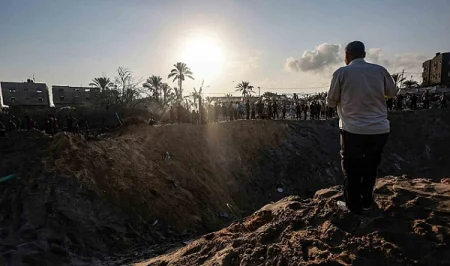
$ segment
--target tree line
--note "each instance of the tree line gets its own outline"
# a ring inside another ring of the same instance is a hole
[[[166,77],[178,85],[172,88],[167,82],[164,82],[162,76],[152,75],[145,80],[135,78],[131,70],[124,67],[118,67],[116,75],[112,80],[104,74],[100,77],[95,77],[89,85],[99,89],[94,97],[94,101],[97,106],[108,106],[115,105],[124,108],[133,108],[139,103],[138,99],[147,99],[161,107],[167,107],[176,104],[182,104],[186,108],[194,107],[200,109],[202,102],[202,95],[204,82],[202,81],[200,88],[194,88],[193,92],[187,95],[183,95],[183,84],[186,79],[196,80],[192,71],[184,62],[177,62]],[[236,85],[236,91],[239,91],[243,97],[252,96],[254,87],[247,81],[243,81]],[[227,97],[232,97],[232,94],[226,94]]]

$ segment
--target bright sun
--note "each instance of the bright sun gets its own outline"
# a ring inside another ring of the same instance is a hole
[[[221,72],[223,66],[224,60],[223,48],[222,48],[218,39],[212,36],[204,35],[197,35],[189,38],[185,43],[183,54],[183,60],[193,72],[196,79],[210,79],[214,77]]]

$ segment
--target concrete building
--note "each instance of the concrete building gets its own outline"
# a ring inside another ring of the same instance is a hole
[[[424,62],[423,65],[422,79],[423,79],[422,85],[425,86],[429,86],[430,84],[430,72],[431,60],[428,60]]]
[[[428,84],[424,81],[424,86],[434,86],[438,85],[445,86],[450,86],[450,52],[445,53],[436,53],[436,56],[432,59],[424,62],[423,67],[423,76],[426,76],[427,71],[429,71],[429,80]],[[425,68],[428,64],[429,61],[429,67]]]
[[[55,106],[79,105],[90,105],[93,101],[93,92],[98,91],[98,88],[86,87],[82,87],[60,86],[52,86],[52,90],[53,102]]]
[[[0,82],[2,103],[3,105],[12,106],[49,106],[49,91],[47,85],[44,83],[35,83],[31,80],[27,80],[27,82]]]

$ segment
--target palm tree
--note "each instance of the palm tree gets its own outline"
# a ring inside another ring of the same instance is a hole
[[[109,89],[113,84],[109,78],[105,76],[101,76],[103,77],[98,77],[93,79],[91,83],[89,84],[90,86],[94,86],[101,89],[101,91],[103,91]]]
[[[178,63],[174,64],[174,68],[173,68],[168,76],[168,78],[173,78],[174,83],[177,79],[178,81],[178,99],[180,100],[183,98],[182,93],[182,84],[186,77],[190,78],[190,79],[194,80],[192,71],[190,69],[186,64],[181,62],[176,62]]]
[[[194,93],[193,91],[190,96],[193,98],[194,105],[196,106],[197,100],[198,99],[199,106],[198,104],[198,107],[200,111],[201,109],[202,92],[203,89],[204,81],[205,80],[203,80],[200,87],[198,91],[197,90],[196,88],[192,88],[194,89]]]
[[[417,81],[413,80],[404,80],[402,84],[407,88],[409,89],[415,87],[417,87],[419,85]]]
[[[162,79],[160,76],[156,76],[154,75],[149,78],[146,81],[143,85],[143,87],[147,88],[151,93],[152,91],[153,96],[156,100],[156,102],[159,102],[159,97],[160,93],[159,92],[163,83],[162,84]]]
[[[185,108],[189,111],[191,111],[191,107],[195,106],[194,105],[193,101],[190,98],[190,96],[185,96],[183,97],[185,101]]]
[[[393,74],[391,75],[394,81],[394,83],[397,87],[398,84],[402,84],[402,82],[406,80],[405,79],[401,74],[398,73]]]
[[[252,92],[253,94],[253,89],[254,87],[250,85],[248,81],[243,81],[236,86],[236,91],[240,91],[241,92],[243,97],[250,95]]]
[[[201,93],[194,88],[194,92],[191,93],[190,96],[191,97],[193,98],[193,102],[195,107],[197,108],[197,99],[200,100],[201,95],[199,94]],[[200,105],[199,108],[200,110]]]
[[[172,88],[166,83],[162,83],[161,85],[161,89],[163,96],[163,103],[164,105],[168,103],[169,97],[172,91]]]

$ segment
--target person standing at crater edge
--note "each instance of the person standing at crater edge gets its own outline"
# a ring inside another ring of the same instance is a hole
[[[364,59],[366,55],[364,43],[354,40],[345,47],[345,60],[346,66],[340,68],[334,72],[327,98],[327,106],[332,107],[337,107],[339,118],[341,153],[341,162],[344,179],[344,197],[347,208],[353,213],[360,214],[364,211],[370,211],[373,203],[373,190],[377,174],[377,170],[380,163],[383,149],[388,139],[390,130],[390,124],[387,118],[387,109],[385,97],[394,97],[397,93],[397,89],[391,76],[384,67],[374,64],[367,63]]]

